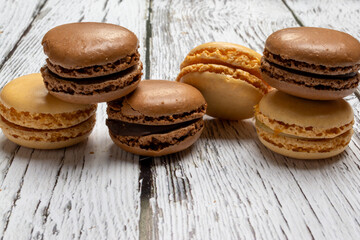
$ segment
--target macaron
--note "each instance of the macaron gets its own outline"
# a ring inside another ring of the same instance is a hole
[[[191,50],[186,57],[180,67],[181,69],[176,81],[186,83],[191,85],[198,89],[204,96],[208,105],[207,114],[214,117],[232,120],[239,120],[249,118],[253,116],[253,108],[268,91],[267,85],[261,80],[260,69],[260,63],[261,55],[254,51],[246,47],[237,44],[222,42],[210,42],[198,46]]]
[[[42,43],[44,51],[47,57],[45,66],[41,68],[41,72],[44,79],[45,86],[52,95],[64,101],[75,103],[86,104],[111,101],[124,96],[134,90],[140,81],[142,73],[142,66],[138,49],[138,40],[135,34],[126,28],[113,24],[90,22],[82,22],[80,23],[72,23],[58,26],[47,32],[43,38]]]
[[[11,141],[22,146],[39,149],[55,149],[70,146],[78,143],[86,139],[90,134],[95,124],[95,114],[97,106],[94,104],[73,104],[62,101],[49,94],[43,83],[42,77],[40,73],[35,73],[16,78],[5,85],[0,94],[0,127],[7,138]]]
[[[346,101],[342,99],[323,101],[318,101],[310,100],[293,96],[280,91],[274,90],[265,95],[255,108],[256,129],[260,140],[264,145],[274,152],[290,157],[301,159],[320,159],[334,156],[344,151],[351,139],[353,132],[354,116],[352,108]]]
[[[108,103],[107,113],[108,117],[106,123],[109,129],[110,136],[114,143],[124,150],[136,154],[146,156],[160,156],[181,151],[187,148],[197,140],[203,131],[204,125],[203,117],[206,111],[206,103],[204,98],[198,90],[187,84],[163,80],[145,80],[141,82],[136,90],[123,98]]]
[[[261,64],[261,73],[264,80],[274,88],[292,95],[308,99],[317,100],[330,100],[342,98],[354,92],[358,85],[360,78],[359,72],[360,66],[360,42],[349,34],[334,30],[322,28],[308,27],[297,27],[283,29],[273,33],[267,38]]]

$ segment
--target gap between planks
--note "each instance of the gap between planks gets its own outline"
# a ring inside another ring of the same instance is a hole
[[[4,58],[4,59],[0,64],[0,72],[6,62],[14,53],[18,47],[21,41],[30,31],[34,22],[45,5],[47,1],[48,0],[44,0],[41,4],[39,4],[37,8],[35,10],[32,18],[30,22],[22,34],[16,42],[16,43],[14,46]]]
[[[152,173],[151,169],[153,165],[154,159],[153,157],[140,156],[139,160],[140,170],[139,178],[140,200],[140,206],[139,229],[139,240],[145,240],[152,239],[153,233],[153,227],[152,220],[153,218],[152,209],[150,205],[150,200],[153,194],[154,189],[153,184],[152,177]],[[148,5],[148,10],[146,22],[146,37],[145,44],[146,48],[145,63],[145,79],[150,79],[150,49],[152,34],[152,26],[151,22],[152,12],[152,0],[149,0]]]

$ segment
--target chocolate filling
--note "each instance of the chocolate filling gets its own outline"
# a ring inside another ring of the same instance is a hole
[[[68,78],[83,78],[97,76],[102,76],[112,74],[112,73],[122,71],[128,68],[137,64],[140,60],[140,54],[136,51],[134,54],[126,56],[118,60],[113,63],[109,63],[102,65],[96,65],[87,67],[71,69],[65,68],[59,65],[53,64],[50,59],[46,59],[47,64],[50,70],[56,74]]]
[[[106,124],[111,132],[112,133],[117,136],[145,136],[155,134],[162,134],[166,133],[182,128],[186,127],[198,121],[200,118],[196,119],[180,123],[168,125],[147,125],[132,123],[125,122],[120,120],[108,119],[106,120]]]
[[[105,76],[99,77],[78,79],[64,78],[57,75],[53,73],[48,69],[46,65],[40,69],[44,80],[45,87],[50,91],[53,92],[61,92],[69,94],[94,95],[94,93],[105,93],[118,90],[135,83],[141,80],[141,75],[142,65],[140,61],[140,64],[132,67],[121,72]]]
[[[263,58],[272,63],[279,64],[284,67],[287,68],[296,69],[301,72],[311,72],[315,74],[334,75],[339,75],[338,73],[346,74],[351,73],[358,72],[360,69],[360,64],[358,64],[351,66],[332,67],[328,67],[323,65],[319,65],[311,64],[294,60],[282,58],[280,55],[273,54],[271,53],[266,49],[265,49],[263,54]]]
[[[78,79],[70,78],[65,78],[58,75],[48,70],[49,71],[48,74],[53,76],[59,79],[70,82],[73,82],[79,85],[88,85],[105,82],[107,81],[116,80],[122,78],[123,78],[127,75],[135,71],[135,70],[140,66],[136,65],[124,70],[119,72],[104,76],[99,76],[95,77]]]
[[[337,75],[327,75],[311,73],[293,69],[287,68],[271,62],[267,61],[269,64],[277,68],[287,71],[291,73],[298,74],[305,76],[314,78],[327,79],[343,79],[345,80],[353,77],[356,76],[357,72],[352,72],[347,74]]]

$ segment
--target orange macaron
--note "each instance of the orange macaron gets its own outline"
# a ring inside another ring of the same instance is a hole
[[[190,51],[180,66],[181,70],[176,80],[196,87],[204,96],[208,104],[207,114],[214,117],[232,120],[237,120],[249,118],[253,116],[253,108],[268,91],[268,86],[261,80],[260,67],[260,63],[261,55],[251,49],[237,44],[222,42],[210,42],[198,46]]]

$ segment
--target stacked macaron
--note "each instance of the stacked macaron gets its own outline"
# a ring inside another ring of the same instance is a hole
[[[255,109],[256,127],[260,141],[271,150],[286,156],[303,159],[317,159],[330,157],[341,153],[350,142],[353,131],[354,118],[351,106],[342,98],[354,92],[358,85],[360,78],[360,42],[348,34],[334,30],[310,27],[299,27],[279,30],[268,37],[265,44],[264,55],[261,62],[261,73],[264,80],[277,90],[272,91],[263,98]]]
[[[41,74],[34,74],[21,77],[12,81],[3,88],[0,97],[0,111],[1,117],[0,126],[7,137],[12,141],[23,146],[44,149],[60,148],[75,144],[85,139],[93,129],[95,122],[96,103],[110,101],[120,98],[133,91],[139,83],[142,75],[142,64],[139,59],[138,46],[138,40],[134,33],[123,27],[111,24],[99,23],[72,23],[55,27],[45,34],[42,43],[45,53],[48,57],[45,66],[41,68]]]
[[[176,80],[196,87],[204,96],[208,104],[207,114],[211,116],[223,119],[238,120],[249,118],[253,116],[253,108],[268,91],[268,86],[261,80],[260,69],[260,63],[261,55],[249,48],[237,44],[222,42],[210,42],[198,46],[190,51],[180,66],[181,70]]]

